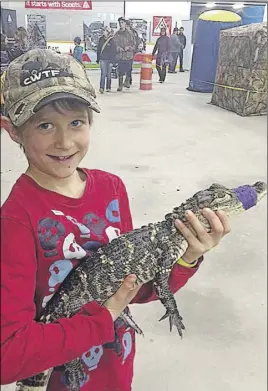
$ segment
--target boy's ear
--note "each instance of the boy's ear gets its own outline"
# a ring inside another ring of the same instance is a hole
[[[1,129],[5,129],[9,134],[12,140],[19,144],[21,144],[21,140],[15,128],[11,122],[9,118],[2,115],[1,116]]]

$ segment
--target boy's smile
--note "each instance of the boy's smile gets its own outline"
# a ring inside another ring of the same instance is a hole
[[[46,155],[48,156],[52,159],[56,161],[63,162],[69,161],[70,159],[76,155],[77,154],[74,154],[70,155],[61,156],[55,155],[57,156],[53,155]]]

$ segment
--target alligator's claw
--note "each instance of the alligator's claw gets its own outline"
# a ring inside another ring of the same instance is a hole
[[[180,315],[178,311],[171,313],[167,311],[166,312],[159,320],[160,322],[168,317],[169,317],[170,331],[171,333],[173,326],[177,326],[176,327],[181,338],[183,337],[182,330],[185,330],[185,327],[183,323],[182,322],[183,318]]]

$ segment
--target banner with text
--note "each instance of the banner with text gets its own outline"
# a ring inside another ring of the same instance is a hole
[[[44,9],[75,10],[92,10],[92,1],[25,1],[25,8],[38,9]]]
[[[160,36],[160,34],[161,28],[165,28],[167,31],[167,35],[171,35],[172,23],[172,17],[170,16],[153,16],[153,27],[152,36]]]

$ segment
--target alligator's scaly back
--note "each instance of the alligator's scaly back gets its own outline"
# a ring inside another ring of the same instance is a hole
[[[121,236],[100,249],[92,256],[83,261],[64,281],[60,288],[47,304],[40,319],[44,323],[52,322],[63,317],[70,317],[77,313],[83,305],[95,300],[101,304],[117,291],[123,279],[129,274],[136,274],[138,282],[145,283],[152,281],[157,295],[166,309],[166,313],[161,319],[169,318],[170,330],[174,324],[181,336],[184,326],[174,298],[168,287],[168,279],[173,266],[182,255],[187,251],[188,244],[184,237],[175,229],[174,220],[179,218],[189,226],[185,218],[185,211],[190,210],[196,215],[206,228],[210,232],[209,222],[202,216],[202,209],[209,208],[215,211],[224,211],[228,217],[238,214],[256,205],[267,194],[267,185],[263,182],[257,182],[252,186],[246,185],[233,189],[229,189],[219,184],[214,184],[207,189],[199,192],[168,214],[162,222],[148,225]],[[17,383],[16,391],[45,391],[51,374],[51,369],[37,376]],[[83,378],[83,368],[81,360],[75,360],[65,365],[65,373],[70,384],[70,390],[75,391],[80,389],[80,382]],[[137,332],[141,331],[129,314],[124,313],[121,318],[130,324]]]

